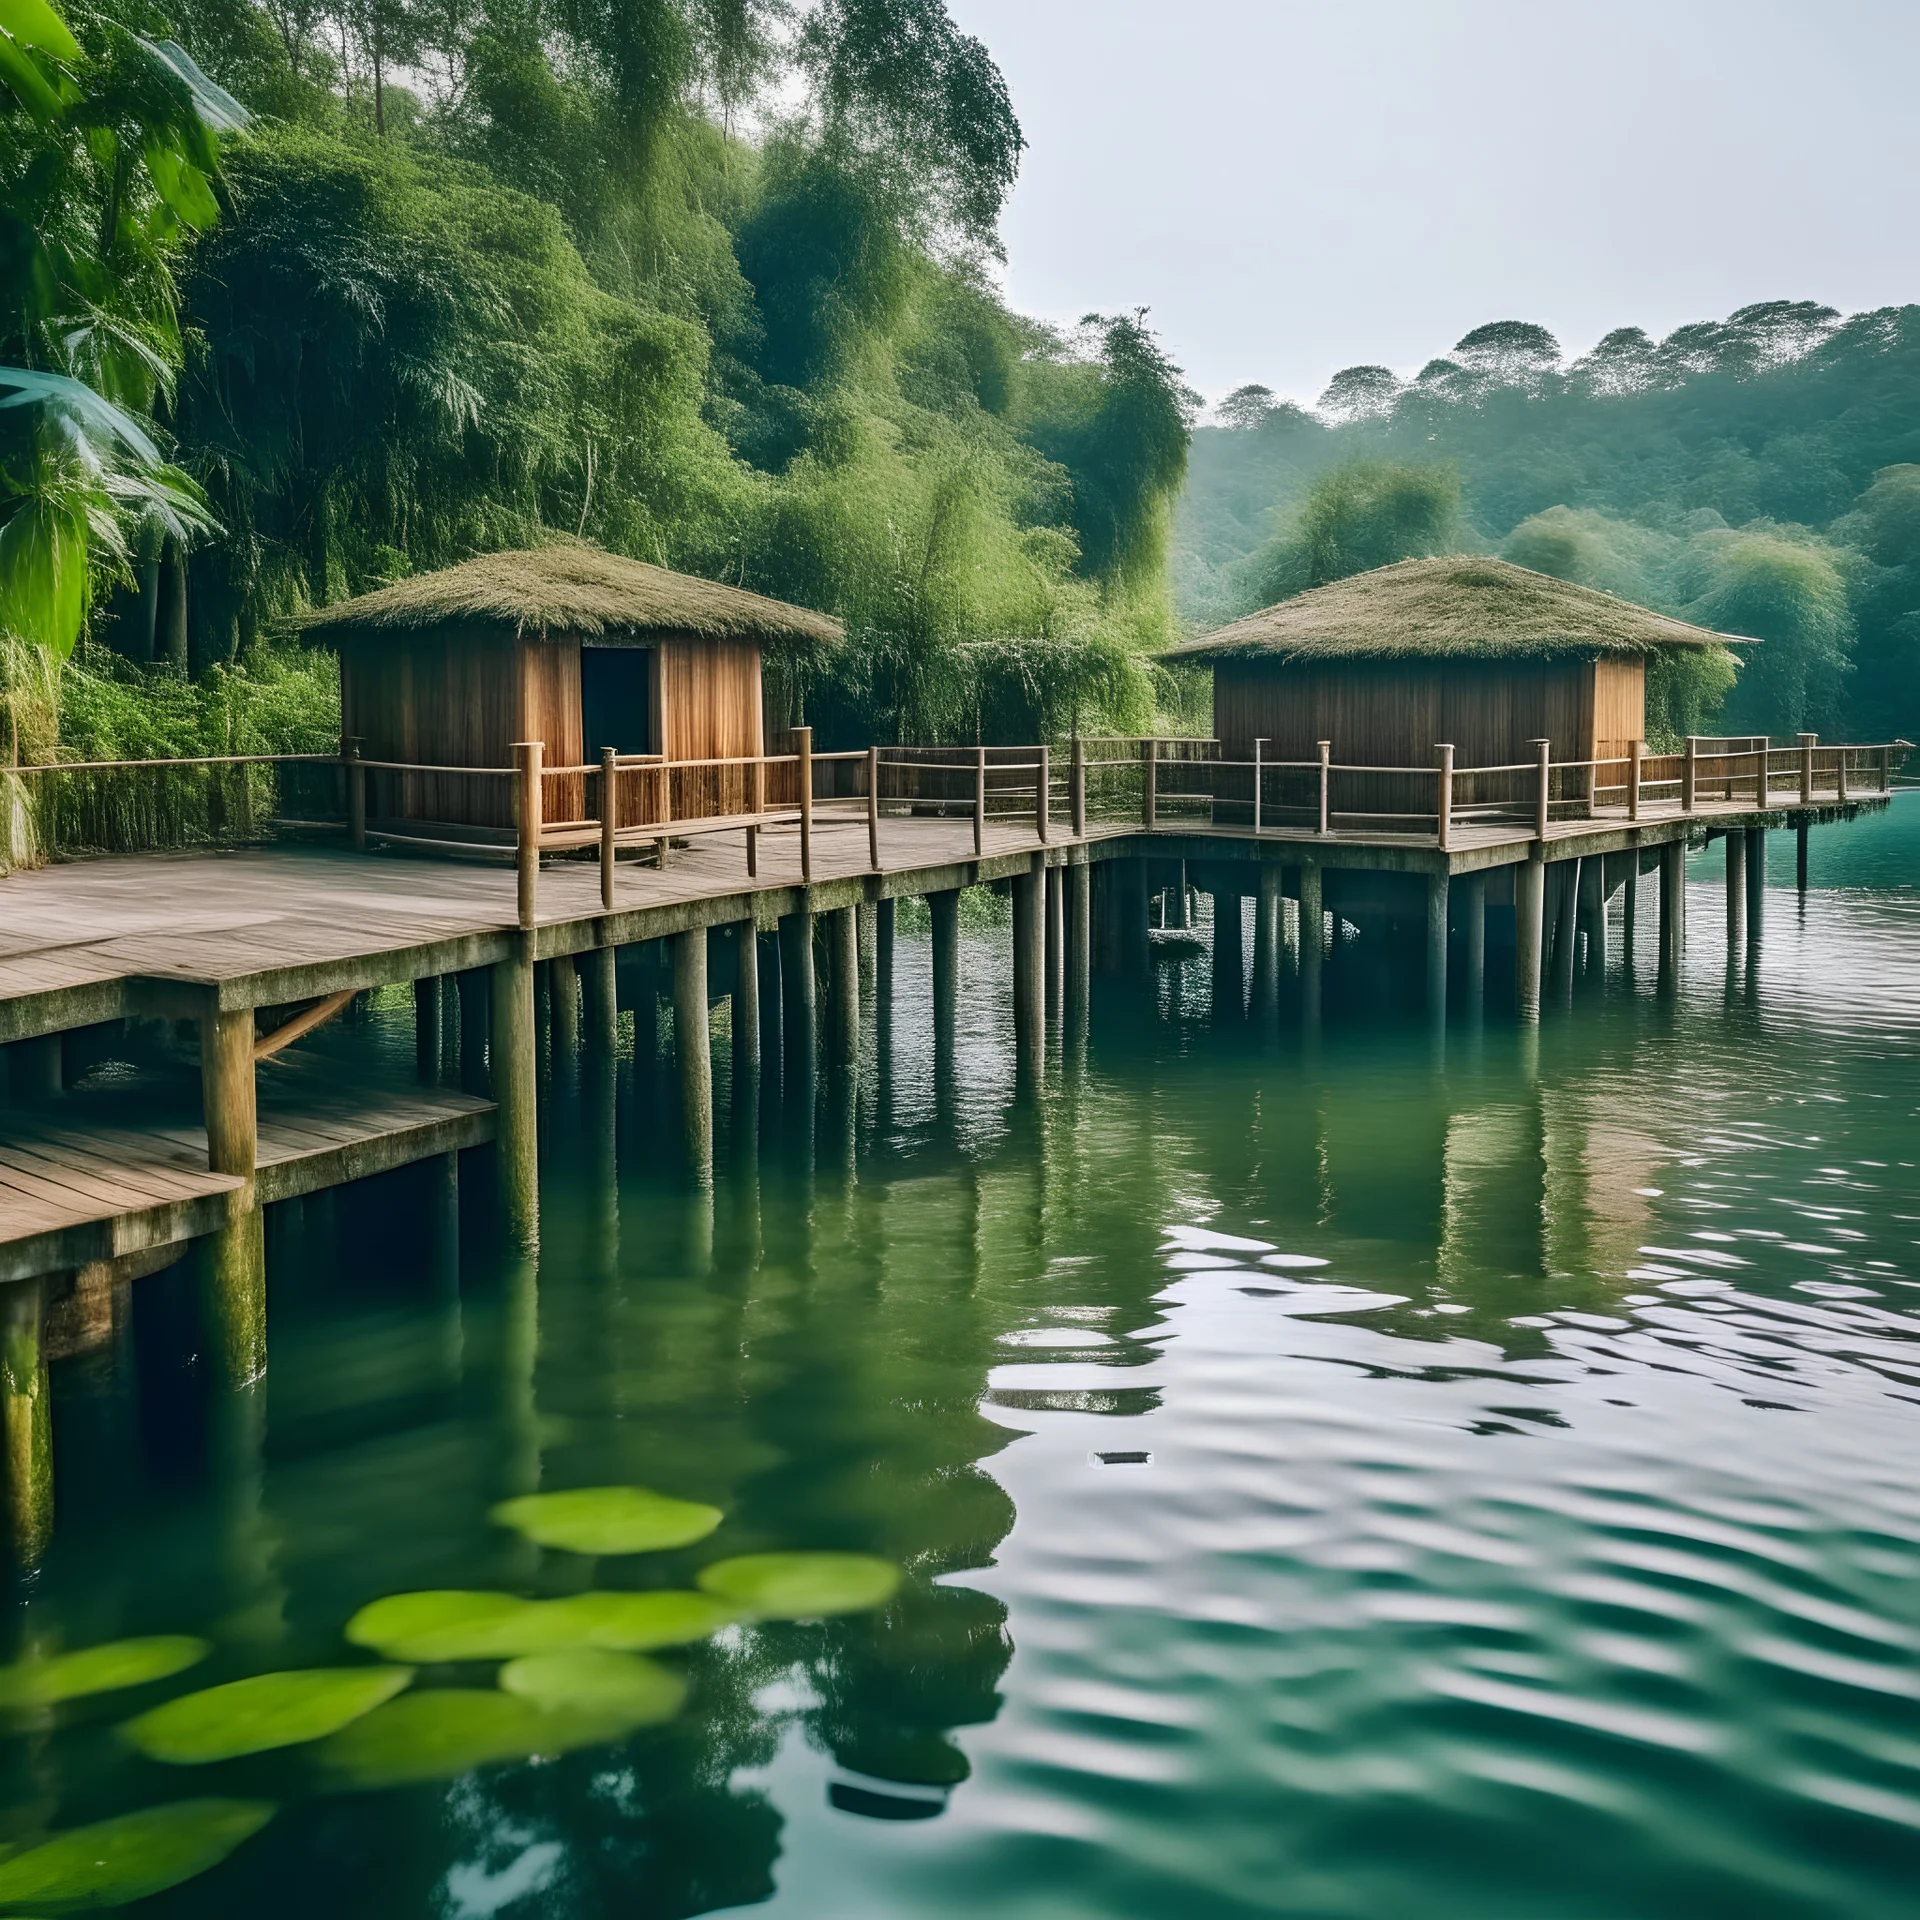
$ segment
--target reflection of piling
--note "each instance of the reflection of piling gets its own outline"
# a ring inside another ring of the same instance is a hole
[[[757,933],[752,919],[736,922],[732,930],[734,957],[733,982],[730,1014],[732,1081],[732,1126],[736,1140],[754,1130],[761,1067],[762,1021]]]
[[[1591,855],[1580,862],[1579,885],[1580,893],[1578,921],[1586,939],[1586,963],[1585,984],[1596,992],[1604,988],[1608,959],[1608,930],[1604,858]]]
[[[1425,1002],[1428,1024],[1437,1032],[1444,1031],[1447,1010],[1448,988],[1450,880],[1446,872],[1436,872],[1428,876],[1426,886]]]
[[[1684,948],[1685,890],[1685,842],[1674,841],[1663,844],[1660,850],[1660,894],[1658,991],[1666,995],[1676,991]]]
[[[1066,1023],[1070,1037],[1084,1035],[1089,1018],[1092,934],[1092,870],[1082,859],[1064,869],[1067,896],[1064,915],[1066,944]]]
[[[1487,875],[1484,870],[1464,875],[1459,886],[1459,912],[1462,936],[1462,1009],[1470,1029],[1478,1030],[1484,1021]]]
[[[537,1060],[532,960],[524,951],[491,966],[490,1021],[491,1088],[497,1109],[496,1132],[497,1192],[501,1229],[510,1248],[529,1251],[539,1244],[538,1156],[536,1100]]]
[[[781,918],[779,929],[783,1044],[783,1098],[791,1122],[798,1131],[803,1158],[810,1157],[817,1085],[818,1011],[811,910],[804,907]]]
[[[1233,1023],[1243,1018],[1245,993],[1244,933],[1240,894],[1236,891],[1214,890],[1211,895],[1213,928],[1212,983],[1213,1016],[1216,1022]]]

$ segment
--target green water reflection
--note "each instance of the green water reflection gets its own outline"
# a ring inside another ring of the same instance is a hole
[[[141,1911],[213,1915],[682,1916],[758,1902],[797,1915],[1890,1916],[1910,1912],[1920,1864],[1920,807],[1818,836],[1804,915],[1774,863],[1760,960],[1724,954],[1717,853],[1696,862],[1685,992],[1653,998],[1651,913],[1605,993],[1550,1019],[1537,1047],[1457,1035],[1438,1066],[1419,1030],[1335,1028],[1316,1052],[1212,1021],[1204,956],[1162,969],[1152,1004],[1103,990],[1083,1065],[1015,1103],[1004,964],[981,935],[969,955],[951,1085],[937,1080],[924,941],[903,939],[885,1028],[869,1020],[866,1085],[809,1170],[775,1131],[749,1156],[723,1132],[711,1200],[681,1191],[664,1145],[662,1083],[628,1058],[617,1086],[557,1096],[546,1146],[546,1243],[539,1266],[499,1265],[470,1233],[461,1272],[418,1173],[275,1222],[272,1364],[264,1395],[215,1402],[178,1287],[153,1279],[120,1351],[59,1378],[61,1535],[8,1658],[135,1635],[205,1636],[214,1655],[177,1680],[15,1717],[4,1742],[5,1838],[29,1838],[181,1797],[113,1728],[165,1698],[259,1673],[369,1661],[341,1636],[384,1594],[694,1589],[713,1562],[772,1551],[876,1555],[907,1572],[880,1613],[726,1626],[646,1657],[685,1676],[686,1705],[666,1725],[370,1792],[297,1748],[197,1768],[191,1791],[278,1804],[273,1821],[222,1864]],[[588,1558],[541,1546],[488,1516],[535,1491],[636,1484],[723,1511],[711,1536],[662,1552]],[[418,1686],[493,1685],[493,1669],[423,1669]],[[850,1175],[829,1149],[842,1125],[858,1142]]]

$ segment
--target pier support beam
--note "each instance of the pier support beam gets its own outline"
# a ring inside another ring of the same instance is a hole
[[[1271,1020],[1277,1012],[1280,963],[1283,873],[1279,864],[1265,860],[1259,866],[1254,925],[1253,1011],[1263,1022]]]
[[[1545,934],[1546,865],[1541,847],[1535,844],[1525,861],[1514,867],[1516,943],[1516,1011],[1522,1026],[1538,1025],[1541,1015]]]
[[[1553,988],[1556,1004],[1563,1004],[1570,998],[1574,976],[1580,860],[1566,860],[1554,864],[1555,930],[1553,961]]]
[[[1763,933],[1766,867],[1765,862],[1766,830],[1762,827],[1751,827],[1745,833],[1746,924],[1749,943],[1758,943]]]
[[[1436,1031],[1443,1031],[1446,1023],[1448,989],[1450,878],[1444,871],[1427,875],[1426,891],[1425,988],[1426,1010],[1429,1024]]]
[[[858,1004],[865,1005],[876,993],[878,938],[877,902],[863,901],[856,906]]]
[[[581,1032],[578,972],[573,955],[556,955],[549,963],[549,1013],[552,1061],[556,1075],[572,1071],[578,1060]]]
[[[1013,1001],[1017,1074],[1030,1081],[1038,1081],[1043,1071],[1045,1035],[1045,1000],[1044,983],[1046,938],[1044,896],[1044,870],[1036,867],[1012,876]]]
[[[615,948],[602,946],[583,955],[580,966],[586,1048],[595,1061],[613,1061],[618,1045],[617,965]]]
[[[492,965],[490,972],[490,1055],[492,1092],[496,1105],[496,1187],[500,1229],[507,1244],[516,1251],[531,1252],[539,1241],[537,1090],[537,1048],[532,957],[524,951]]]
[[[756,1127],[756,1110],[761,1066],[762,1030],[758,945],[755,923],[750,919],[734,923],[733,932],[735,955],[734,982],[730,1014],[732,1079],[731,1096],[731,1123],[735,1140]]]
[[[1727,832],[1724,837],[1725,858],[1726,932],[1729,964],[1733,961],[1745,937],[1746,901],[1746,834],[1738,828]]]
[[[857,1071],[859,1057],[861,980],[859,963],[857,907],[832,910],[824,915],[829,971],[829,1058],[836,1073],[849,1076]]]
[[[1065,914],[1066,948],[1065,1004],[1068,1028],[1077,1035],[1085,1030],[1090,1006],[1092,926],[1092,868],[1082,860],[1064,868],[1067,891]]]
[[[708,1011],[708,981],[707,930],[700,926],[672,936],[674,1035],[681,1096],[682,1129],[688,1167],[695,1181],[703,1186],[711,1182],[713,1147],[711,1050]]]
[[[1318,1031],[1322,1015],[1323,965],[1326,935],[1324,921],[1322,868],[1316,863],[1302,864],[1299,876],[1299,924],[1302,1027],[1310,1034]]]
[[[256,1071],[253,1057],[254,1015],[251,1008],[223,1011],[210,1006],[200,1021],[203,1111],[211,1171],[241,1177],[242,1186],[229,1195],[226,1222],[199,1245],[198,1254],[203,1325],[219,1377],[229,1386],[244,1386],[259,1378],[266,1366],[266,1304],[264,1230],[254,1185],[257,1151]]]
[[[764,1109],[771,1115],[778,1110],[782,1078],[783,978],[780,943],[777,932],[763,939],[756,931],[751,942],[751,951],[757,957],[760,1024],[760,1091]]]
[[[1579,882],[1580,892],[1578,923],[1586,933],[1586,985],[1597,992],[1604,988],[1608,959],[1608,926],[1603,857],[1589,856],[1581,861]]]
[[[1044,953],[1045,1013],[1048,1020],[1058,1020],[1063,1002],[1065,959],[1065,868],[1048,867],[1039,872],[1045,903]]]
[[[1461,991],[1464,1011],[1469,1027],[1477,1029],[1484,1022],[1487,874],[1481,871],[1463,876],[1458,889],[1462,942],[1463,973]]]
[[[816,1087],[818,1007],[811,910],[805,907],[780,919],[779,944],[782,993],[783,1065],[784,1096],[790,1115],[811,1135]]]
[[[490,1001],[489,978],[486,968],[468,969],[455,977],[459,1004],[459,1059],[461,1086],[468,1094],[485,1097],[489,1084],[488,1062]]]
[[[26,1573],[38,1568],[52,1539],[54,1506],[51,1399],[45,1347],[44,1282],[36,1278],[11,1284],[0,1291],[0,1423],[6,1447],[6,1496],[9,1539],[15,1569]]]
[[[1685,844],[1681,840],[1663,844],[1660,850],[1660,897],[1658,987],[1662,993],[1676,992],[1684,948],[1685,900]]]
[[[1800,904],[1803,910],[1809,883],[1810,824],[1804,813],[1796,824],[1796,886]]]
[[[936,1099],[943,1108],[951,1101],[955,1060],[958,975],[959,969],[959,893],[955,889],[927,895],[931,924],[931,950]]]

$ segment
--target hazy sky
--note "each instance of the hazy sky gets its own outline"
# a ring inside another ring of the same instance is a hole
[[[1006,75],[1030,146],[1005,225],[1014,305],[1056,320],[1142,304],[1195,385],[1214,398],[1249,380],[1310,402],[1336,368],[1371,361],[1410,371],[1481,321],[1539,320],[1575,352],[1618,324],[1662,332],[1766,298],[1816,298],[1845,310],[1919,299],[1920,0],[1326,0],[1310,5],[1237,0],[948,0],[956,20],[983,39]]]

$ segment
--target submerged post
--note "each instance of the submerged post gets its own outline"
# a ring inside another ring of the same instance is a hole
[[[1066,975],[1065,996],[1067,1025],[1077,1033],[1085,1027],[1091,995],[1092,898],[1091,867],[1082,860],[1065,868],[1067,893],[1065,912]]]
[[[1765,853],[1766,829],[1757,826],[1746,830],[1744,860],[1746,887],[1747,935],[1750,943],[1757,943],[1762,936],[1765,886]]]
[[[1538,1025],[1541,1014],[1545,923],[1546,867],[1543,842],[1536,840],[1526,859],[1514,868],[1516,941],[1516,1010],[1522,1025]]]
[[[1444,1030],[1448,993],[1450,875],[1441,870],[1427,875],[1426,890],[1425,992],[1428,1021],[1435,1030]]]
[[[1798,822],[1796,828],[1796,886],[1802,908],[1804,907],[1809,881],[1810,822],[1803,816]]]
[[[487,1093],[490,1013],[488,969],[473,967],[456,976],[459,1005],[459,1046],[461,1087],[468,1093],[483,1096]]]
[[[228,1195],[226,1221],[201,1244],[199,1262],[203,1321],[221,1379],[229,1386],[245,1386],[260,1377],[266,1366],[266,1313],[263,1224],[256,1196],[257,1120],[253,1009],[221,1010],[212,992],[200,1021],[202,1098],[210,1171],[240,1177],[240,1187]]]
[[[956,1035],[959,958],[959,891],[949,890],[927,895],[931,926],[931,961],[936,1088],[936,1101],[944,1108],[951,1097]]]
[[[537,1065],[533,965],[528,943],[522,942],[518,952],[490,967],[491,1082],[497,1108],[496,1133],[497,1197],[502,1234],[511,1248],[531,1252],[539,1242],[537,1099]]]
[[[1685,841],[1669,841],[1660,847],[1659,987],[1663,993],[1676,989],[1684,947],[1685,890]]]
[[[683,1141],[689,1170],[697,1183],[707,1185],[712,1179],[712,1082],[708,1000],[708,935],[703,926],[672,935],[674,1037],[681,1095]]]
[[[1570,999],[1574,976],[1579,884],[1582,861],[1572,860],[1555,863],[1555,941],[1553,958],[1556,1004],[1563,1003]]]
[[[570,955],[554,955],[548,966],[552,1057],[556,1075],[571,1069],[578,1058],[581,1028],[578,975],[574,957]]]
[[[730,1015],[732,1072],[731,1123],[735,1140],[753,1128],[761,1065],[761,1015],[757,932],[752,918],[734,923],[733,932],[735,960],[733,995]]]
[[[584,954],[580,971],[584,1006],[584,1029],[588,1052],[596,1062],[614,1060],[618,1045],[618,1028],[616,948],[602,945]]]
[[[542,760],[543,742],[515,742],[517,840],[518,924],[525,931],[535,925],[539,853],[543,827]]]
[[[857,910],[850,906],[834,909],[824,915],[829,972],[829,1058],[836,1073],[850,1074],[857,1068],[859,1052],[860,993]]]

